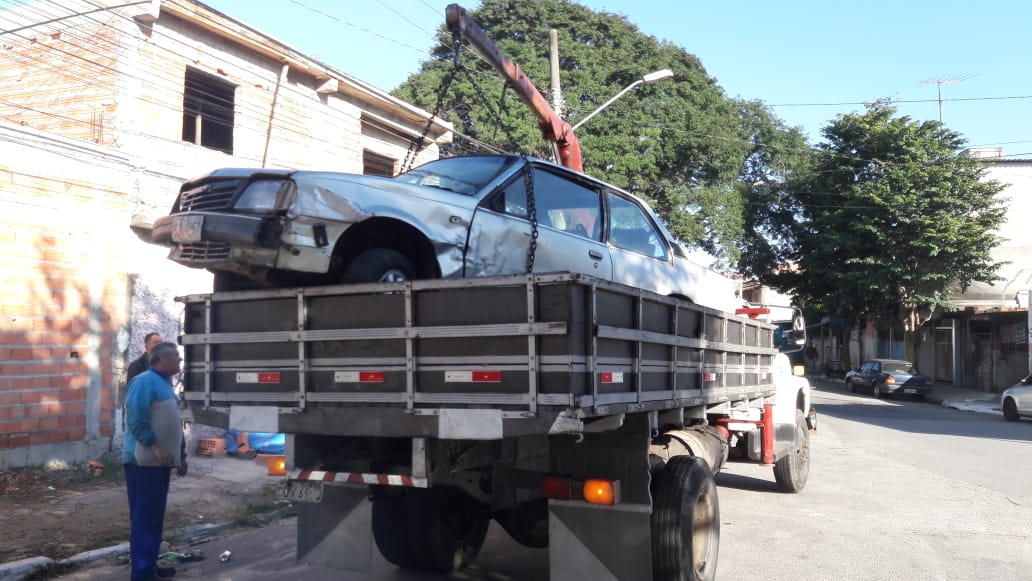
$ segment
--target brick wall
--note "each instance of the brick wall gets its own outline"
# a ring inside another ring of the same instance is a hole
[[[0,119],[13,123],[95,143],[114,144],[114,137],[111,128],[116,121],[115,86],[117,75],[116,62],[118,36],[115,29],[102,22],[81,22],[74,28],[31,30],[5,35],[0,48]]]
[[[121,363],[116,342],[127,312],[124,235],[120,233],[128,219],[127,167],[112,159],[106,148],[60,139],[26,129],[5,129],[0,150],[0,466],[39,464],[55,458],[83,458],[104,453],[114,432],[114,391],[116,387],[116,363]]]

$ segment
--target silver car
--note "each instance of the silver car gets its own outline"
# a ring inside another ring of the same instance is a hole
[[[210,269],[216,274],[216,291],[262,286],[284,286],[485,276],[565,271],[586,274],[690,300],[712,308],[733,312],[737,305],[733,280],[692,262],[649,208],[634,195],[580,173],[540,159],[503,155],[445,157],[393,178],[328,172],[251,169],[221,169],[185,183],[170,215],[156,221],[151,241],[171,247],[170,259],[187,266]]]
[[[1032,417],[1032,374],[1017,384],[1003,391],[1001,395],[1001,408],[1003,412],[1004,419],[1008,421],[1016,421],[1021,417]]]

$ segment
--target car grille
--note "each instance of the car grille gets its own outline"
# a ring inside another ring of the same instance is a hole
[[[233,179],[208,183],[181,193],[179,211],[184,212],[189,211],[220,210],[229,208],[231,202],[242,180]]]
[[[196,261],[210,261],[225,260],[229,258],[230,250],[230,245],[226,243],[202,242],[198,243],[179,244],[174,251],[174,258],[183,260]]]

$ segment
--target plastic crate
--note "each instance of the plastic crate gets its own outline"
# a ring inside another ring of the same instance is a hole
[[[226,441],[222,438],[205,438],[198,440],[197,448],[197,454],[201,456],[215,457],[216,456],[226,456]]]

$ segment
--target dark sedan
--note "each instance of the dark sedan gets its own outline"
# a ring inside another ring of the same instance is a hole
[[[868,392],[877,398],[887,395],[903,394],[923,400],[931,391],[931,385],[928,377],[919,373],[917,369],[909,361],[890,359],[872,359],[864,362],[858,369],[848,372],[845,379],[847,388],[850,392],[863,391]]]

